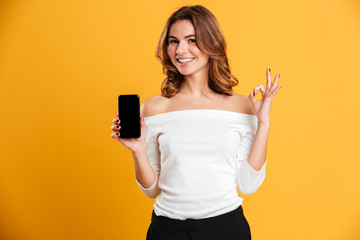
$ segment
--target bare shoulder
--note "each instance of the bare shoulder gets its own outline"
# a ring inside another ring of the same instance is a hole
[[[241,95],[234,93],[233,94],[230,99],[231,103],[231,104],[234,108],[234,111],[247,114],[256,115],[255,109],[254,109],[250,100],[249,96]]]
[[[166,106],[167,100],[169,100],[165,97],[159,94],[160,95],[155,95],[145,100],[141,105],[140,109],[140,113],[141,117],[146,117],[158,114],[163,112],[163,110]]]

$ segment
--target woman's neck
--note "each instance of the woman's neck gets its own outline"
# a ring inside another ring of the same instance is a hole
[[[208,76],[204,74],[198,73],[197,74],[187,75],[184,76],[184,79],[180,88],[179,93],[186,95],[189,95],[195,97],[208,97],[210,93],[214,92],[209,88],[208,83]]]

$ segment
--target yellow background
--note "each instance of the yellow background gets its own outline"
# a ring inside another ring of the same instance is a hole
[[[60,0],[27,1],[1,0],[0,6],[0,240],[85,240],[144,239],[149,225],[154,199],[147,198],[135,184],[133,160],[130,151],[110,137],[119,94],[139,94],[141,102],[160,91],[160,85],[164,78],[161,65],[154,57],[156,44],[167,19],[171,13],[184,5],[202,4],[215,14],[227,40],[231,69],[240,81],[234,92],[247,96],[259,83],[266,86],[265,69],[271,66],[272,74],[281,73],[279,82],[282,86],[272,105],[268,152],[267,176],[263,184],[255,194],[244,196],[244,212],[250,224],[254,240],[310,239],[347,240],[360,239],[360,210],[359,135],[360,109],[359,105],[360,57],[360,2],[355,0],[273,0],[172,1]]]

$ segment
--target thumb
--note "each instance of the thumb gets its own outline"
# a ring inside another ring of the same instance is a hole
[[[145,122],[143,117],[140,118],[140,123],[141,127],[144,127],[145,126]]]
[[[141,138],[144,139],[145,139],[145,122],[143,117],[140,118],[141,133]]]
[[[252,92],[249,94],[249,98],[252,104],[255,104],[257,100],[256,100],[254,92]]]

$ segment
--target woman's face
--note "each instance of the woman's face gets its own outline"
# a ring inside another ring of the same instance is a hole
[[[178,20],[174,23],[173,23],[169,31],[168,44],[168,54],[173,64],[178,70],[182,75],[191,75],[199,72],[203,72],[207,74],[207,67],[209,56],[202,52],[198,47],[196,42],[195,31],[193,24],[190,20]]]

